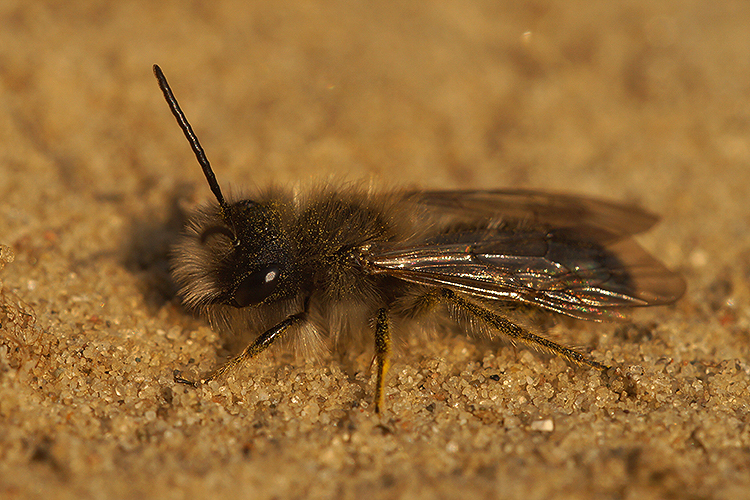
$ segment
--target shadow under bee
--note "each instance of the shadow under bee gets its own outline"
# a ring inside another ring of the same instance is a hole
[[[193,186],[181,182],[169,196],[165,211],[145,210],[143,215],[134,217],[129,224],[129,234],[122,252],[122,261],[124,266],[137,277],[147,307],[154,313],[169,303],[179,304],[177,297],[177,289],[171,276],[170,263],[170,256],[175,243],[182,232],[188,217],[188,212],[184,207],[184,202],[194,190]],[[154,212],[161,215],[154,216]]]

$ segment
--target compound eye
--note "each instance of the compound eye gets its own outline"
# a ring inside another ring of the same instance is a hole
[[[228,238],[230,241],[235,242],[236,238],[235,234],[229,229],[223,226],[210,226],[201,233],[200,238],[201,243],[205,244],[210,237],[217,235],[222,235]]]
[[[274,265],[269,266],[250,274],[242,279],[235,290],[232,304],[236,307],[245,307],[252,304],[257,304],[263,301],[273,294],[279,282],[280,271],[278,266]]]

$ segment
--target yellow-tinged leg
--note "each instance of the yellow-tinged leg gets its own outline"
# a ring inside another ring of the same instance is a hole
[[[467,300],[450,289],[442,289],[442,298],[455,307],[468,313],[490,325],[502,334],[510,338],[512,342],[519,341],[536,348],[547,351],[560,356],[576,364],[588,366],[601,371],[611,368],[576,351],[556,343],[550,340],[527,331],[509,320],[479,305]]]
[[[276,325],[259,336],[238,355],[228,361],[201,380],[202,383],[206,383],[230,373],[249,360],[260,354],[273,344],[277,340],[291,327],[304,321],[305,316],[304,312],[290,316],[283,321]]]
[[[390,366],[391,344],[390,330],[386,308],[382,308],[377,311],[375,330],[375,354],[377,369],[377,376],[375,392],[375,412],[379,414],[383,406],[384,398],[384,389],[385,377]]]

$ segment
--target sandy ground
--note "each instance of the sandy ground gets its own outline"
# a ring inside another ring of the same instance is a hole
[[[496,2],[5,2],[0,6],[0,242],[4,243],[0,316],[0,498],[738,498],[750,496],[749,338],[750,334],[750,57],[750,2],[604,2],[540,1],[505,8]],[[573,192],[638,204],[664,216],[660,225],[639,241],[686,278],[689,291],[676,306],[638,312],[624,325],[564,321],[550,329],[550,336],[615,364],[633,383],[627,387],[554,358],[500,344],[484,344],[448,332],[431,341],[413,339],[396,359],[387,384],[386,413],[380,418],[372,410],[373,379],[368,348],[306,362],[276,350],[249,368],[245,377],[196,389],[174,383],[173,369],[195,376],[227,358],[226,339],[181,308],[168,274],[167,252],[188,209],[211,198],[202,176],[150,73],[152,63],[161,63],[202,141],[226,190],[330,177],[443,189],[517,187]]]

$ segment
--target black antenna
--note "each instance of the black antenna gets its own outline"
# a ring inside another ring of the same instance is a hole
[[[202,147],[198,139],[180,107],[170,87],[164,74],[159,66],[154,63],[153,70],[161,90],[171,110],[190,145],[202,169],[211,190],[217,199],[221,208],[226,208],[226,203],[213,171]]]

